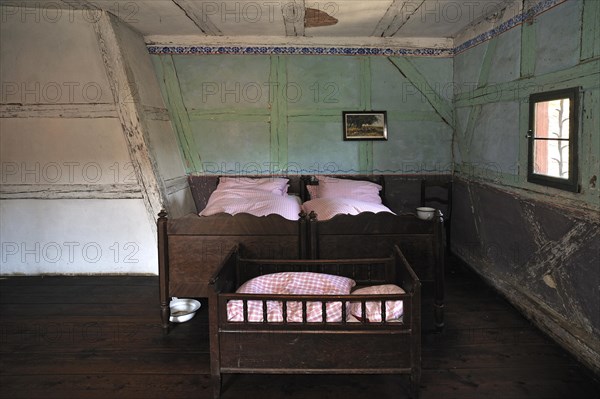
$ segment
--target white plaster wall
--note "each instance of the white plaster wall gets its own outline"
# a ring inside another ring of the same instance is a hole
[[[144,206],[141,200],[32,200],[0,201],[2,251],[0,269],[1,274],[43,274],[52,273],[69,274],[132,273],[136,274],[157,273],[153,265],[157,258],[156,247]]]
[[[113,103],[112,96],[100,54],[98,44],[92,26],[80,12],[63,10],[59,17],[43,18],[37,14],[41,10],[29,9],[28,11],[11,14],[3,14],[0,24],[0,40],[2,55],[1,59],[2,95],[0,99],[1,103],[50,104]]]
[[[5,15],[0,23],[0,79],[2,86],[1,104],[14,107],[19,117],[0,118],[0,160],[3,198],[0,202],[0,274],[24,274],[157,273],[156,238],[140,192],[133,195],[101,195],[104,189],[120,184],[138,188],[125,138],[94,29],[93,18],[73,10],[63,10],[64,14],[50,20],[36,17],[38,10],[28,9],[23,14]],[[21,187],[41,187],[41,193],[21,195],[15,199],[5,194]],[[79,199],[68,199],[70,187],[85,187],[85,195]],[[54,191],[54,183],[62,189]]]
[[[3,184],[136,184],[137,180],[129,156],[119,120],[115,118],[103,118],[99,119],[83,118],[1,118],[0,123],[0,151]]]

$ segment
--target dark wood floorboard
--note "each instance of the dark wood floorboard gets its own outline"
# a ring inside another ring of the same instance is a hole
[[[160,327],[158,304],[158,281],[156,277],[56,277],[17,277],[0,279],[0,398],[12,399],[59,398],[203,399],[211,396],[209,372],[207,308],[205,300],[199,314],[189,322],[175,325],[167,336]],[[434,333],[429,303],[424,304],[421,399],[554,399],[570,398],[592,399],[600,397],[600,384],[590,371],[533,326],[508,303],[467,268],[451,261],[447,275],[446,329],[441,333]],[[405,378],[393,376],[295,375],[233,375],[224,378],[223,399],[243,398],[248,399],[363,399],[406,398],[408,385]]]

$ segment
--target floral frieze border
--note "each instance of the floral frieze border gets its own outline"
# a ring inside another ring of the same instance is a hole
[[[455,51],[450,48],[439,48],[400,49],[367,47],[313,47],[305,46],[301,47],[287,46],[171,46],[149,45],[148,50],[150,54],[195,55],[216,55],[220,54],[235,55],[351,55],[358,56],[362,55],[379,56],[419,56],[442,57],[451,57]]]
[[[567,0],[544,0],[527,10],[515,16],[504,22],[495,28],[485,32],[469,40],[454,48],[454,54],[457,54],[500,35],[513,28],[562,3]]]

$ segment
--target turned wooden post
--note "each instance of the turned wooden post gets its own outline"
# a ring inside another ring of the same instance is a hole
[[[444,312],[445,290],[445,248],[443,238],[444,221],[442,213],[438,210],[436,210],[434,221],[434,255],[436,264],[434,282],[434,313],[436,330],[441,331],[444,327]]]
[[[169,326],[170,312],[169,301],[170,303],[169,288],[169,280],[168,249],[167,222],[168,223],[167,213],[165,210],[161,210],[157,222],[158,244],[159,283],[159,289],[161,312],[161,317],[162,327],[167,331]]]

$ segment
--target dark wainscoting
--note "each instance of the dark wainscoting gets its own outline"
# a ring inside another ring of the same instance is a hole
[[[600,372],[600,348],[598,338],[600,334],[600,235],[600,224],[598,211],[580,209],[550,196],[546,200],[541,197],[507,188],[455,178],[453,185],[452,251],[466,262],[504,295],[529,318],[541,328],[592,368]]]

